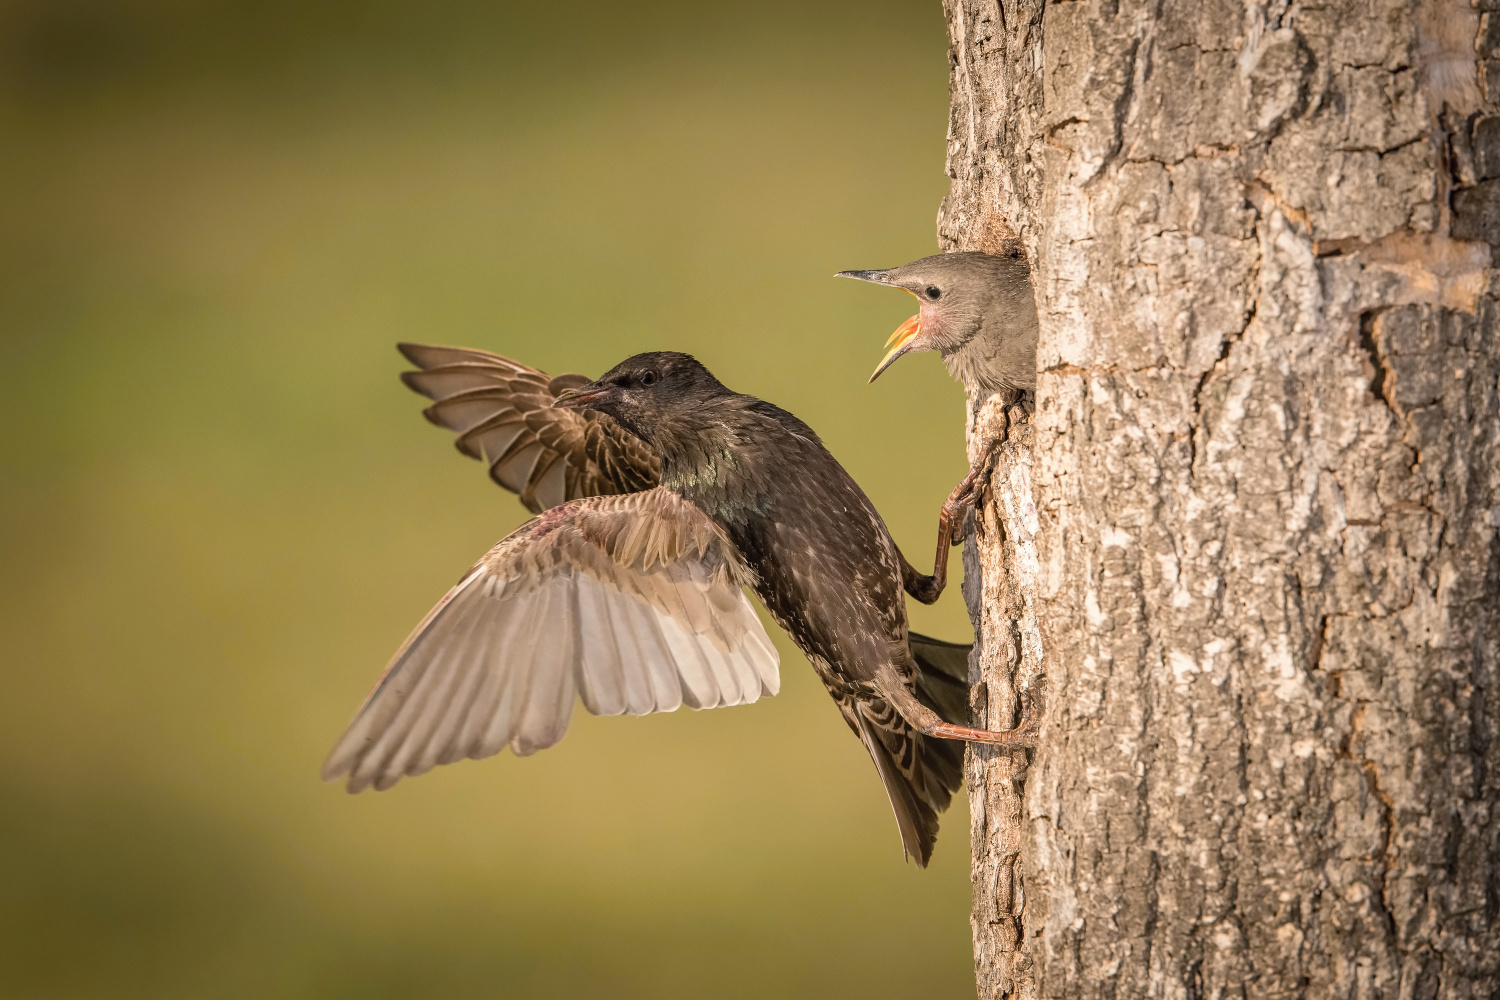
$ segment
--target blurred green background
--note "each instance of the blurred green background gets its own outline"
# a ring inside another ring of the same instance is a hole
[[[576,716],[567,740],[534,758],[467,762],[358,798],[316,780],[319,762],[395,646],[464,567],[523,518],[523,509],[419,417],[420,401],[398,383],[397,339],[494,348],[551,371],[597,373],[638,349],[690,350],[732,387],[771,399],[808,420],[867,490],[917,564],[927,565],[939,504],[964,471],[961,391],[926,354],[865,385],[885,337],[910,311],[909,298],[830,277],[837,269],[888,266],[935,250],[934,215],[942,193],[947,65],[939,3],[324,4],[136,1],[0,5],[0,665],[0,995],[7,997],[969,997],[967,819],[961,802],[948,814],[932,869],[908,866],[875,771],[801,657],[782,638],[783,694],[750,708],[633,719]],[[970,635],[956,588],[935,609],[912,608],[916,627],[955,640]]]

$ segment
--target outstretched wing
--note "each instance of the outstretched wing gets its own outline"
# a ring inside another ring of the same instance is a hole
[[[743,590],[750,574],[724,533],[694,506],[665,489],[569,502],[532,519],[493,548],[434,608],[405,642],[322,768],[325,781],[347,774],[349,791],[389,787],[405,775],[418,775],[441,763],[493,755],[508,745],[519,756],[553,745],[564,735],[577,696],[594,715],[635,714],[751,703],[779,690],[778,656]]]
[[[551,377],[540,371],[502,356],[470,349],[398,344],[400,352],[421,370],[402,373],[403,383],[435,402],[423,412],[430,421],[456,432],[459,451],[487,463],[494,481],[517,494],[533,514],[575,498],[634,492],[653,488],[660,480],[660,461],[650,448],[604,413],[552,408],[558,392],[590,381],[582,374]]]

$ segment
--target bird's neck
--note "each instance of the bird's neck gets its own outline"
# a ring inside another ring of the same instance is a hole
[[[976,330],[974,334],[952,348],[940,351],[951,376],[963,384],[970,397],[977,400],[998,393],[1009,393],[1035,387],[1035,327],[1030,331],[990,318]]]
[[[754,485],[753,453],[756,441],[765,437],[756,433],[756,415],[736,403],[706,407],[662,437],[658,446],[662,463],[662,485],[688,500],[722,524],[740,521],[766,504]]]
[[[693,441],[675,441],[669,448],[662,450],[662,484],[684,495],[697,490],[722,486],[740,472],[740,464],[733,444],[727,439],[714,440],[713,435],[704,435]]]
[[[722,481],[736,466],[735,452],[740,436],[732,409],[719,405],[705,405],[674,419],[670,426],[661,426],[656,442],[663,466],[662,484],[678,490],[689,489],[700,483],[709,484]]]
[[[988,396],[1002,387],[991,384],[994,380],[989,377],[986,352],[980,337],[973,337],[954,348],[940,353],[951,376],[962,384],[971,397]]]

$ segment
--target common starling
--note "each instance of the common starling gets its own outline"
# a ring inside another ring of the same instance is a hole
[[[945,719],[963,718],[967,694],[961,646],[939,644],[934,655],[948,661],[945,671],[920,671],[909,640],[902,592],[905,563],[869,500],[805,424],[771,404],[730,391],[687,354],[659,353],[633,356],[598,380],[560,391],[557,407],[604,415],[648,446],[660,463],[660,486],[636,492],[568,500],[534,518],[492,549],[429,614],[400,650],[324,766],[325,779],[349,774],[349,788],[382,787],[441,763],[493,754],[506,745],[523,755],[561,739],[576,691],[596,715],[750,702],[779,688],[775,653],[741,589],[749,585],[807,656],[874,761],[893,805],[906,853],[924,866],[932,850],[938,818],[962,779],[960,740],[1034,746],[1032,719],[1005,733],[977,730]],[[510,475],[510,482],[535,483],[536,476]]]
[[[660,484],[661,460],[651,447],[604,412],[554,407],[558,394],[591,381],[586,375],[570,373],[553,377],[515,360],[482,350],[401,343],[397,349],[420,370],[401,373],[402,383],[435,402],[422,412],[430,422],[456,432],[459,452],[487,463],[492,480],[515,493],[534,514],[571,499],[642,491]],[[933,575],[920,574],[897,549],[905,588],[917,600],[931,605],[945,589],[949,544],[963,506],[965,485],[973,485],[972,474],[944,507],[940,515]],[[941,641],[913,634],[913,650],[921,663],[928,648],[943,648]]]
[[[949,370],[974,398],[1034,389],[1038,320],[1027,259],[1019,244],[1013,243],[1004,253],[956,252],[925,257],[895,268],[839,272],[843,276],[904,289],[920,300],[919,312],[904,322],[887,341],[888,351],[871,376],[871,382],[900,357],[912,351],[939,351]]]
[[[951,375],[962,383],[971,399],[980,400],[998,392],[1012,398],[1023,391],[1035,391],[1038,320],[1027,259],[1018,242],[1013,241],[1003,253],[957,252],[925,257],[895,268],[838,272],[842,276],[903,289],[914,295],[920,303],[919,312],[902,323],[886,342],[887,352],[868,381],[872,382],[902,355],[915,351],[939,351]],[[941,551],[951,538],[966,505],[972,501],[975,485],[990,456],[984,455],[941,507],[938,546]]]

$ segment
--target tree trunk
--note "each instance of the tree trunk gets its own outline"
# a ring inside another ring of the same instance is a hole
[[[1490,264],[1500,227],[1500,16],[1450,2],[1067,2],[946,0],[951,43],[950,193],[938,217],[943,249],[993,249],[1018,236],[1030,254],[1041,321],[1036,410],[971,400],[969,454],[1003,442],[965,551],[966,593],[976,630],[975,721],[1004,729],[1028,693],[1045,718],[1037,751],[970,751],[976,965],[980,996],[1475,998],[1500,994],[1500,538],[1500,277]]]

